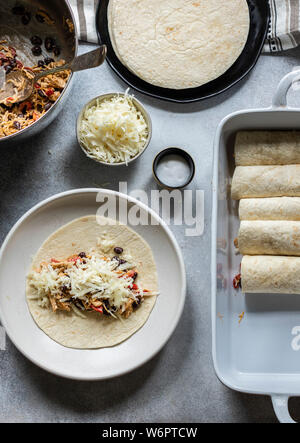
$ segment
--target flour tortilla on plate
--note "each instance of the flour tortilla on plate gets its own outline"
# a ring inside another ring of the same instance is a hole
[[[248,5],[246,0],[133,0],[110,0],[108,10],[108,22],[110,37],[114,50],[120,61],[133,73],[150,84],[169,89],[185,89],[198,87],[219,77],[227,71],[235,62],[243,51],[249,34],[250,20]]]
[[[43,261],[49,262],[53,258],[61,260],[81,252],[88,252],[92,249],[97,249],[101,254],[101,242],[97,245],[98,239],[105,235],[105,241],[112,241],[111,251],[103,251],[112,257],[114,246],[123,247],[125,255],[131,256],[138,272],[138,282],[146,289],[157,292],[158,288],[156,267],[151,248],[138,234],[128,227],[122,224],[104,224],[108,219],[97,217],[102,224],[98,224],[95,216],[87,216],[82,218],[75,220],[59,229],[46,240],[34,258],[32,264],[32,269],[38,268]],[[37,301],[28,298],[35,295],[34,291],[27,282],[27,300],[30,311],[37,325],[52,339],[66,347],[82,349],[91,349],[115,346],[127,339],[142,327],[147,320],[156,302],[156,296],[146,297],[144,302],[133,313],[128,319],[117,320],[111,317],[101,316],[95,312],[85,312],[86,319],[81,318],[73,312],[69,313],[62,311],[54,312],[50,309],[46,309],[39,306]]]
[[[281,220],[300,221],[300,197],[276,197],[274,198],[241,199],[239,206],[239,214],[240,220]]]
[[[282,220],[280,221],[242,221],[240,227],[238,239],[238,245],[240,253],[244,255],[275,255],[300,256],[300,221],[288,221]]]
[[[235,145],[235,161],[237,166],[273,165],[300,164],[300,131],[244,131],[237,133]]]
[[[294,294],[300,294],[300,257],[261,256],[245,256],[242,261],[241,268],[241,273],[242,291],[245,293],[261,293]]]
[[[288,197],[300,197],[300,165],[283,165],[278,166],[237,166],[235,170],[232,182],[232,200],[239,200],[245,198],[254,198],[277,197],[285,196]]]

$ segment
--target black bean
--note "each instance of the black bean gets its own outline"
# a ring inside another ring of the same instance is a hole
[[[44,98],[47,97],[43,90],[42,89],[38,89],[38,93],[40,97]]]
[[[22,16],[22,20],[21,18],[23,25],[25,25],[29,24],[29,23],[31,20],[31,14],[28,12],[27,12]]]
[[[9,63],[12,68],[14,68],[15,67],[17,63],[15,59],[11,59]]]
[[[22,129],[21,128],[21,126],[19,122],[18,121],[14,121],[13,124],[14,128],[18,130]]]
[[[45,47],[48,52],[51,52],[53,49],[55,45],[55,41],[51,37],[47,37],[45,40]]]
[[[141,304],[142,298],[141,296],[138,296],[136,301],[134,301],[132,305],[134,309],[135,308],[136,308]]]
[[[45,110],[46,111],[47,111],[51,108],[52,104],[52,102],[51,104],[50,102],[46,104],[44,108]]]
[[[37,45],[41,46],[42,44],[42,39],[38,36],[36,35],[31,38],[31,42],[33,45]]]
[[[117,256],[115,256],[111,259],[116,261],[120,264],[119,265],[126,263],[126,261],[122,259],[121,259]]]
[[[44,60],[39,60],[38,63],[39,68],[40,67],[44,67],[45,65],[45,64]]]
[[[50,63],[54,62],[54,59],[52,58],[46,57],[44,60],[45,65],[49,65]]]
[[[138,275],[138,274],[139,273],[135,272],[132,278],[134,281],[137,279]]]
[[[108,300],[104,300],[103,303],[106,308],[110,310],[109,300],[108,302]],[[107,316],[108,316],[110,315],[108,311],[107,313],[107,311],[104,307],[103,312],[103,314]]]
[[[56,57],[58,57],[60,55],[61,51],[59,47],[58,46],[54,46],[56,47],[53,47],[53,52]]]
[[[45,20],[44,16],[40,14],[36,14],[36,16],[35,16],[37,21],[40,23],[44,23],[45,21]]]
[[[6,74],[10,73],[11,72],[13,68],[9,65],[5,65],[7,66],[4,66],[4,68],[6,72]]]
[[[115,253],[118,254],[122,254],[123,252],[123,248],[119,247],[115,247],[114,250]]]
[[[32,51],[33,55],[37,56],[41,55],[42,51],[41,47],[37,45],[33,47],[32,46]]]
[[[25,8],[22,6],[16,6],[12,8],[12,13],[15,15],[24,15],[25,13]]]
[[[121,259],[120,258],[116,256],[115,258],[114,256],[112,260],[114,260],[118,262],[118,266],[125,264],[126,262],[125,260]]]
[[[84,307],[84,306],[81,300],[77,300],[79,301],[76,301],[75,306],[79,309],[85,308]]]
[[[84,252],[82,252],[77,255],[81,258],[86,258],[86,253]]]
[[[61,287],[61,291],[65,293],[66,292],[70,289],[70,285],[69,287],[65,285]]]

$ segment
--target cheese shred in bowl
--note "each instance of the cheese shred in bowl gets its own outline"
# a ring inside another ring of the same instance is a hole
[[[85,151],[89,157],[98,161],[110,164],[127,163],[132,159],[139,155],[145,148],[147,144],[149,136],[149,128],[144,116],[140,110],[136,107],[132,96],[127,94],[121,95],[115,95],[109,98],[103,99],[99,98],[94,101],[84,110],[79,126],[79,140]]]

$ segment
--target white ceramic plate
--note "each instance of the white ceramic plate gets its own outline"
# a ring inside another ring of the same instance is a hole
[[[172,233],[156,213],[136,200],[113,191],[93,189],[79,189],[56,195],[40,203],[25,214],[10,231],[0,251],[0,319],[11,340],[22,353],[33,362],[44,369],[57,375],[78,380],[101,380],[121,375],[133,370],[151,359],[166,343],[175,329],[183,310],[186,290],[186,278],[183,259],[178,245]],[[153,251],[158,271],[160,294],[154,309],[145,325],[129,339],[116,347],[96,350],[80,350],[65,348],[48,337],[35,323],[28,309],[25,297],[25,279],[31,263],[31,259],[46,238],[61,226],[81,216],[95,214],[100,205],[95,201],[98,193],[105,195],[117,195],[121,201],[128,202],[128,209],[135,203],[157,220],[158,226],[139,226],[134,228],[150,245]]]

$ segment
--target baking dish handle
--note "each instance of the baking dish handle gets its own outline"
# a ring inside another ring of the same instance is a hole
[[[289,412],[288,402],[289,400],[289,396],[285,395],[275,395],[271,397],[272,399],[273,406],[276,416],[280,423],[287,423],[285,424],[292,423],[296,423],[292,418]]]
[[[287,95],[289,90],[292,86],[296,82],[300,81],[300,70],[299,70],[288,73],[282,80],[281,80],[278,86],[275,94],[273,98],[272,107],[274,108],[283,107],[287,107]],[[298,86],[297,84],[297,89],[300,89]]]

